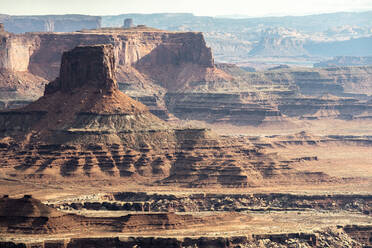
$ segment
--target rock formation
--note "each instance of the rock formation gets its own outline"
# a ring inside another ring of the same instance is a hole
[[[77,233],[98,232],[128,232],[149,231],[169,229],[182,229],[189,228],[194,225],[206,224],[222,222],[223,218],[211,216],[202,218],[189,215],[179,215],[174,213],[134,214],[130,214],[118,217],[89,217],[73,214],[68,214],[54,209],[47,206],[40,201],[29,196],[18,199],[12,198],[0,198],[0,229],[2,233],[15,234],[55,234],[68,233],[72,231]],[[225,219],[230,220],[236,218],[233,213],[229,216],[225,214]],[[250,217],[245,217],[245,221],[249,221]]]
[[[34,40],[25,37],[13,35],[7,32],[0,32],[0,108],[11,108],[23,106],[33,100],[37,99],[42,94],[44,86],[47,80],[33,74],[28,71],[28,67],[29,63],[28,58],[33,51],[32,47],[35,45]]]
[[[36,140],[42,140],[55,143],[63,143],[67,141],[73,143],[77,133],[87,134],[89,138],[105,139],[118,139],[117,135],[136,136],[130,130],[138,129],[138,131],[143,129],[147,131],[151,130],[158,131],[166,128],[165,124],[147,111],[145,106],[133,100],[118,90],[118,86],[114,76],[115,62],[114,51],[112,45],[97,45],[99,46],[79,47],[63,54],[60,75],[57,79],[46,85],[44,96],[37,101],[14,113],[10,112],[10,116],[17,117],[20,125],[29,128]],[[34,116],[31,120],[39,120],[29,122],[21,116]],[[105,122],[99,121],[95,124],[98,118],[104,118]],[[12,133],[12,128],[6,131]],[[135,137],[128,140],[139,138]]]
[[[58,211],[55,209],[42,204],[39,200],[35,199],[30,195],[24,195],[24,197],[19,199],[9,198],[8,196],[0,198],[0,215],[2,218],[7,217],[58,217],[64,215],[63,213]]]
[[[302,35],[297,32],[293,30],[282,28],[269,28],[262,32],[261,36],[261,40],[255,45],[249,53],[249,55],[254,56],[274,57],[277,56],[287,57],[296,56],[303,56],[309,54],[303,47],[304,43]]]
[[[115,69],[119,89],[135,99],[147,105],[152,113],[163,119],[174,118],[206,121],[210,123],[230,123],[242,125],[259,125],[266,122],[278,122],[288,117],[293,118],[319,119],[327,117],[344,119],[363,118],[370,116],[370,106],[368,98],[372,91],[369,83],[372,73],[369,67],[347,67],[320,69],[299,69],[283,68],[266,72],[249,72],[227,65],[215,65],[211,51],[206,45],[202,33],[186,32],[168,32],[145,27],[137,27],[130,29],[107,29],[89,30],[73,33],[30,33],[22,35],[2,33],[0,56],[0,101],[2,109],[23,106],[41,95],[46,80],[53,80],[59,75],[62,52],[80,45],[109,44],[114,45]],[[51,84],[47,90],[51,90]]]
[[[132,18],[126,18],[125,20],[124,18],[123,28],[130,28],[134,27],[133,20]]]
[[[84,47],[77,47],[72,51],[63,53],[59,77],[54,81],[46,86],[45,91],[46,95],[54,93],[58,91],[63,92],[72,92],[77,89],[87,86],[108,91],[113,90],[118,88],[114,75],[115,67],[115,58],[112,50],[109,46],[105,47],[99,46],[92,46],[89,50]]]
[[[125,91],[137,99],[142,101],[149,106],[151,111],[166,119],[168,116],[163,97],[167,90],[180,91],[194,82],[221,80],[225,81],[231,77],[215,67],[210,48],[206,47],[204,39],[201,33],[195,33],[191,32],[183,33],[168,32],[144,27],[138,27],[130,29],[103,29],[86,31],[75,33],[65,33],[61,34],[49,33],[30,33],[22,35],[10,34],[3,39],[6,45],[4,50],[5,54],[0,56],[0,66],[14,72],[23,71],[50,81],[58,76],[62,52],[80,45],[111,44],[115,46],[116,67],[117,77],[120,89]],[[45,81],[40,79],[39,84],[41,89]],[[29,100],[35,99],[27,95],[22,97]],[[22,93],[22,88],[17,87],[16,92]],[[13,84],[4,79],[4,84]],[[35,96],[41,93],[34,90]]]
[[[114,76],[115,60],[113,45],[95,45],[75,48],[63,54],[60,76],[46,86],[44,96],[24,108],[0,113],[1,146],[1,164],[7,172],[18,177],[38,176],[55,178],[106,177],[114,177],[126,180],[145,180],[149,183],[179,185],[194,187],[212,185],[221,185],[231,187],[243,187],[260,183],[280,182],[285,183],[288,175],[296,177],[297,171],[286,168],[290,162],[278,162],[276,155],[265,155],[264,151],[238,139],[220,138],[205,129],[173,128],[150,113],[144,105],[135,101],[120,91]],[[316,180],[313,173],[301,173],[300,181]],[[322,174],[322,180],[327,180],[327,176]]]
[[[163,31],[144,27],[146,28],[136,28],[132,30],[116,29],[107,29],[89,30],[73,33],[64,33],[60,34],[52,33],[31,33],[23,35],[18,35],[10,34],[6,39],[7,43],[22,44],[17,50],[14,45],[6,49],[14,56],[12,58],[2,57],[2,61],[9,61],[8,64],[13,66],[11,58],[18,59],[21,64],[16,68],[11,68],[15,70],[29,71],[34,74],[45,78],[52,81],[58,75],[60,60],[63,52],[71,49],[79,45],[112,44],[115,48],[115,55],[117,60],[118,78],[119,82],[125,82],[123,77],[136,79],[134,73],[137,71],[145,77],[156,80],[155,75],[150,74],[146,74],[150,66],[155,67],[160,73],[168,67],[176,69],[172,76],[176,76],[185,70],[187,65],[192,66],[191,70],[196,67],[213,68],[214,64],[211,50],[207,47],[202,34],[193,32],[181,33]],[[163,82],[172,88],[175,78],[171,78],[173,82]],[[23,51],[29,51],[28,55]],[[155,83],[163,83],[159,81]]]

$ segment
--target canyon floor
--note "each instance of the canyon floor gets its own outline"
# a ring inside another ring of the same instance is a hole
[[[175,34],[143,30],[140,34],[142,39],[169,45],[169,51],[180,47],[185,56],[185,68],[195,72],[194,83],[204,79],[216,86],[216,92],[205,94],[192,92],[183,99],[182,94],[171,93],[176,118],[159,119],[146,106],[120,91],[120,82],[116,81],[115,44],[79,46],[63,53],[59,77],[47,84],[43,95],[36,101],[20,109],[1,111],[0,118],[0,195],[0,247],[204,247],[372,247],[372,127],[369,95],[353,94],[363,99],[345,99],[339,102],[328,96],[324,102],[315,97],[284,98],[281,110],[265,100],[260,107],[255,102],[267,99],[256,92],[245,94],[253,97],[244,101],[235,94],[216,94],[219,88],[224,88],[230,76],[216,67],[200,33]],[[168,59],[162,57],[165,47],[160,46],[135,64],[146,75],[158,76],[151,63],[164,62],[162,70],[169,68]],[[315,84],[319,91],[333,91],[333,80],[316,79],[303,88],[304,93]],[[286,96],[298,88],[273,91],[272,83],[261,82],[269,91],[268,95]],[[186,37],[200,50],[190,59],[184,45]],[[305,78],[314,73],[303,71],[292,74]],[[187,117],[191,112],[196,113],[199,121],[190,121]],[[85,37],[91,37],[86,34],[74,33],[66,36]],[[126,35],[137,41],[137,31]],[[188,70],[177,71],[179,76],[189,75]],[[248,117],[247,122],[235,122],[243,116]],[[288,84],[290,80],[278,79],[279,84]],[[235,81],[234,87],[240,89],[242,81]],[[114,33],[102,37],[116,36],[114,30],[103,30]],[[171,46],[164,39],[180,45]],[[194,85],[185,79],[184,86]],[[248,121],[255,115],[259,121]],[[124,67],[134,73],[135,68]],[[178,53],[169,52],[169,58]],[[199,87],[201,92],[208,83]],[[224,66],[231,71],[235,67]]]
[[[370,247],[372,234],[372,139],[368,122],[346,123],[342,121],[335,121],[332,129],[327,128],[334,122],[322,120],[322,121],[302,123],[304,127],[296,126],[290,130],[278,127],[243,127],[227,125],[216,125],[212,127],[220,134],[227,136],[239,136],[258,146],[264,147],[270,153],[277,153],[283,159],[300,161],[295,165],[297,170],[317,173],[322,172],[336,179],[332,181],[308,183],[301,186],[297,184],[239,188],[225,188],[217,186],[201,188],[189,188],[170,186],[156,186],[133,182],[123,183],[120,179],[110,178],[78,180],[74,177],[56,181],[40,178],[21,180],[2,175],[0,193],[10,195],[15,198],[21,198],[26,193],[61,212],[91,218],[118,218],[122,216],[137,215],[141,217],[132,223],[133,227],[116,231],[102,228],[98,229],[78,228],[71,232],[36,234],[17,234],[1,233],[0,238],[3,242],[34,244],[49,247],[50,243],[63,242],[72,246],[74,242],[89,242],[93,240],[98,245],[103,237],[120,243],[109,247],[123,247],[136,243],[143,247],[170,247],[174,242],[183,247],[186,239],[200,247],[236,247],[233,242],[244,247],[299,247],[293,244],[301,244],[305,247]],[[161,224],[148,222],[146,217],[161,214],[181,216],[192,216],[185,226],[167,216]],[[245,237],[244,241],[235,241],[239,237]],[[201,244],[200,237],[206,242]],[[316,242],[312,244],[314,235]]]

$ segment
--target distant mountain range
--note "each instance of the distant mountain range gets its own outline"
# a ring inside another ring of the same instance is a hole
[[[132,18],[136,24],[143,24],[166,30],[189,31],[199,31],[204,32],[208,43],[212,48],[217,60],[228,61],[237,61],[249,57],[292,57],[296,56],[311,57],[356,56],[363,56],[372,55],[372,50],[370,46],[372,39],[372,11],[366,12],[348,12],[302,16],[269,17],[255,18],[220,18],[196,16],[189,14],[128,14],[102,17],[102,26],[121,26],[125,18]]]
[[[103,27],[121,27],[125,19],[132,18],[135,24],[142,24],[161,29],[175,31],[199,31],[204,32],[208,45],[212,47],[217,61],[234,62],[243,60],[247,58],[284,57],[295,57],[312,58],[316,57],[319,62],[323,58],[328,58],[336,56],[372,56],[370,45],[372,41],[372,11],[365,12],[344,12],[303,16],[266,17],[256,18],[234,18],[197,16],[187,13],[128,14],[98,17],[77,15],[51,16],[18,16],[0,15],[0,22],[3,22],[6,30],[17,33],[34,31],[53,31],[62,32]]]

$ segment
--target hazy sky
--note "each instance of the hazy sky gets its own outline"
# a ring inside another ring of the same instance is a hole
[[[69,13],[99,15],[113,15],[125,13],[149,13],[172,12],[184,12],[193,13],[196,15],[206,15],[210,16],[223,15],[231,15],[235,14],[239,15],[256,16],[279,15],[299,15],[317,13],[323,13],[343,11],[355,11],[372,10],[372,0],[253,0],[153,0],[0,0],[0,13],[16,15],[64,14]]]

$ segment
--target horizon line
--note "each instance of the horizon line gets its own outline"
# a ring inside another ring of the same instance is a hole
[[[61,13],[55,14],[57,13],[43,14],[12,14],[0,13],[0,19],[2,15],[3,16],[63,16],[68,15],[100,17],[109,16],[132,15],[147,15],[168,14],[181,15],[183,14],[188,15],[192,15],[196,17],[209,17],[223,19],[250,19],[259,18],[282,17],[299,17],[303,16],[322,15],[332,14],[345,13],[363,13],[372,12],[372,8],[367,10],[353,10],[321,12],[304,13],[296,15],[297,14],[283,13],[284,14],[276,13],[268,13],[270,14],[256,16],[240,14],[230,14],[208,15],[198,15],[194,13],[190,12],[156,12],[150,13],[138,12],[134,12],[115,14],[111,14],[97,15],[93,14],[71,13],[65,13],[61,14]]]

